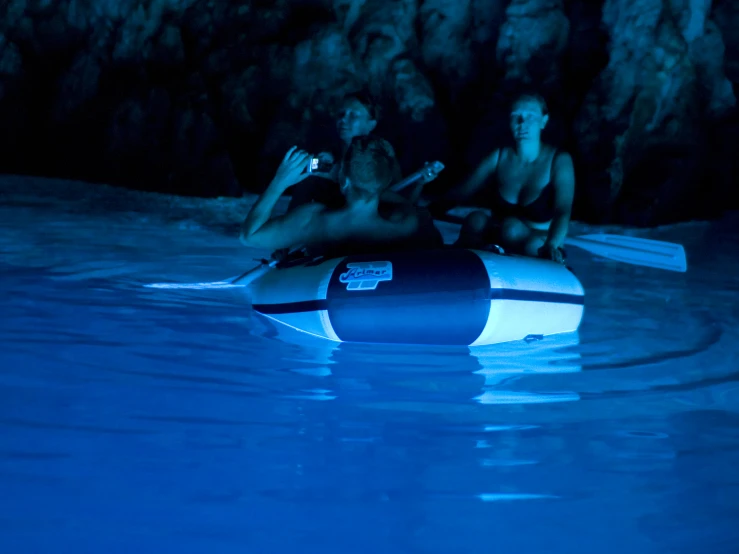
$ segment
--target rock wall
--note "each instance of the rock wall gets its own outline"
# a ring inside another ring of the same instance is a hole
[[[0,3],[0,171],[80,178],[152,190],[209,196],[261,191],[286,148],[295,143],[314,150],[332,137],[331,106],[346,92],[366,87],[380,99],[383,114],[378,131],[394,143],[406,173],[428,160],[441,159],[449,168],[430,186],[439,192],[462,179],[484,154],[507,139],[506,95],[521,85],[537,87],[549,101],[553,119],[545,138],[572,152],[577,172],[576,217],[590,221],[647,225],[715,214],[733,203],[732,187],[739,181],[736,93],[739,80],[739,2],[733,0],[258,0],[6,0]]]
[[[715,136],[715,123],[735,111],[736,98],[723,69],[724,45],[717,27],[710,17],[711,0],[642,0],[629,2],[605,0],[602,20],[609,33],[608,64],[598,76],[586,97],[574,123],[583,178],[589,185],[582,195],[590,212],[597,212],[599,217],[639,224],[691,217],[695,213],[708,213],[722,194],[722,182],[707,183],[711,164],[721,163],[707,147]]]

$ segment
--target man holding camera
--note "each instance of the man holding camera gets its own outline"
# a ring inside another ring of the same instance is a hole
[[[284,215],[272,217],[274,206],[285,190],[309,176],[313,156],[294,147],[288,150],[272,181],[251,209],[242,226],[240,241],[250,247],[276,249],[303,247],[314,253],[330,251],[336,253],[342,250],[353,253],[364,250],[440,246],[444,242],[430,217],[423,217],[410,202],[381,202],[381,196],[393,181],[397,162],[392,148],[388,142],[378,137],[366,135],[353,137],[337,171],[343,205],[331,206],[316,202],[302,204]]]
[[[338,185],[339,179],[337,158],[341,158],[346,152],[355,137],[366,136],[373,132],[378,122],[378,107],[368,94],[361,92],[344,95],[335,114],[335,128],[338,139],[333,152],[325,151],[316,155],[317,167],[311,169],[311,175],[292,188],[288,212],[308,203],[317,202],[331,208],[337,208],[343,206],[344,200]],[[394,182],[400,179],[400,168],[396,160],[394,170]]]

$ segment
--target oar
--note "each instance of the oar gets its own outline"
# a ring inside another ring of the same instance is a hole
[[[251,269],[236,277],[220,281],[196,283],[155,283],[143,285],[149,288],[170,289],[216,289],[239,288],[248,287],[250,284],[269,272],[279,264],[283,262],[287,263],[292,261],[308,259],[304,247],[302,246],[289,251],[281,260],[273,259],[269,261],[263,259],[259,265]]]
[[[683,246],[679,244],[629,236],[606,234],[590,234],[576,237],[569,237],[565,239],[565,244],[583,249],[599,256],[621,262],[679,272],[685,272],[687,268],[687,261]],[[463,218],[451,215],[445,215],[437,220],[449,223],[462,223]]]
[[[687,271],[687,261],[683,246],[679,244],[627,236],[607,234],[589,234],[565,239],[565,244],[577,247],[588,251],[605,258],[627,263],[662,269],[670,271],[683,272]]]
[[[248,286],[253,282],[268,272],[276,266],[278,262],[274,260],[268,263],[264,262],[257,266],[236,277],[222,281],[195,283],[155,283],[143,285],[149,288],[170,289],[196,289],[198,290],[211,289],[243,288]]]

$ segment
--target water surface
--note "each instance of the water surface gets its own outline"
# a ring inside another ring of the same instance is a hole
[[[681,274],[605,261],[571,248],[570,261],[586,290],[586,313],[579,333],[473,349],[335,344],[280,329],[251,310],[243,290],[160,290],[143,287],[146,283],[214,281],[240,274],[266,252],[244,250],[234,236],[251,200],[191,200],[86,184],[4,176],[0,180],[0,305],[0,544],[3,552],[212,552],[555,553],[736,553],[739,536],[739,394],[737,214],[713,223],[689,223],[651,231],[611,228],[606,231],[683,243],[687,250],[690,271]],[[450,239],[457,230],[445,223],[441,228]],[[575,223],[574,234],[595,230]]]

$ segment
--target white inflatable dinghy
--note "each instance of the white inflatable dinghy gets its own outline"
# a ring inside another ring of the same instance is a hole
[[[576,331],[584,315],[584,290],[576,276],[565,266],[547,260],[468,249],[443,248],[313,260],[269,271],[250,285],[254,311],[282,324],[328,340],[348,342],[480,346],[540,336]]]

